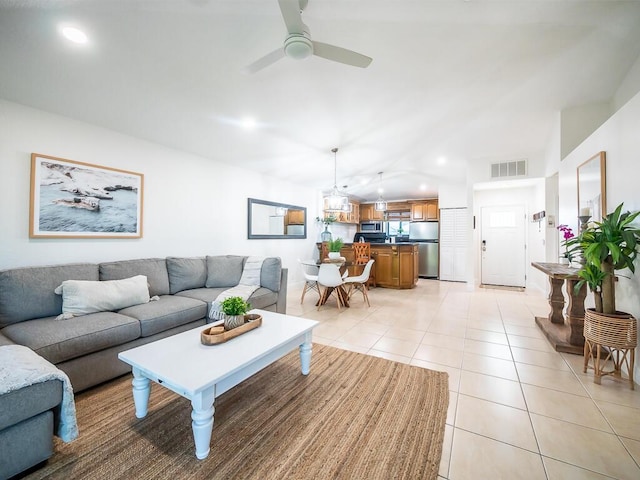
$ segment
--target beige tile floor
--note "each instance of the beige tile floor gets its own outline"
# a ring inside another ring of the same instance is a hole
[[[439,478],[452,480],[485,479],[569,480],[574,479],[640,479],[640,386],[633,391],[624,383],[608,377],[599,385],[594,384],[592,373],[582,374],[582,356],[556,353],[535,324],[534,317],[548,314],[548,302],[543,294],[471,287],[465,284],[422,279],[414,290],[397,290],[374,288],[369,291],[371,307],[367,307],[360,296],[353,297],[351,307],[338,311],[333,298],[317,312],[315,305],[318,296],[309,291],[302,306],[300,302],[301,285],[289,286],[287,313],[321,321],[314,331],[314,342],[427,368],[449,372],[450,399]]]

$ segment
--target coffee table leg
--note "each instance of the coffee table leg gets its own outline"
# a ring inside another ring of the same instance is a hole
[[[312,352],[311,334],[310,332],[305,335],[305,342],[299,346],[301,365],[301,371],[303,375],[307,375],[310,371],[310,367]]]
[[[133,367],[133,375],[134,377],[132,381],[133,391],[133,397],[134,399],[136,418],[144,418],[147,413],[148,403],[150,392],[150,380],[141,373],[137,368]]]
[[[211,387],[196,395],[191,401],[192,407],[192,428],[196,452],[197,459],[205,459],[208,455],[210,451],[210,443],[214,419],[214,397],[215,387]]]

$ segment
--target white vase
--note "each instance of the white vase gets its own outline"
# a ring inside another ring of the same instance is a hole
[[[563,256],[559,258],[559,263],[563,265],[569,265],[570,263],[569,259]]]
[[[340,257],[340,252],[328,252],[328,258],[331,259],[339,259]]]

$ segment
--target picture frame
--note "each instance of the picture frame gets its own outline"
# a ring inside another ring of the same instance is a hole
[[[578,217],[589,217],[588,221],[592,221],[601,222],[603,218],[607,213],[606,208],[606,155],[603,150],[578,166],[577,173]]]
[[[142,238],[143,230],[143,202],[144,174],[35,153],[31,153],[31,180],[29,234],[29,238]]]

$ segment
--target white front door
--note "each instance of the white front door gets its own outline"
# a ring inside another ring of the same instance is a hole
[[[524,207],[520,206],[494,206],[481,208],[481,278],[483,284],[525,287],[526,255],[525,224],[526,217]]]

